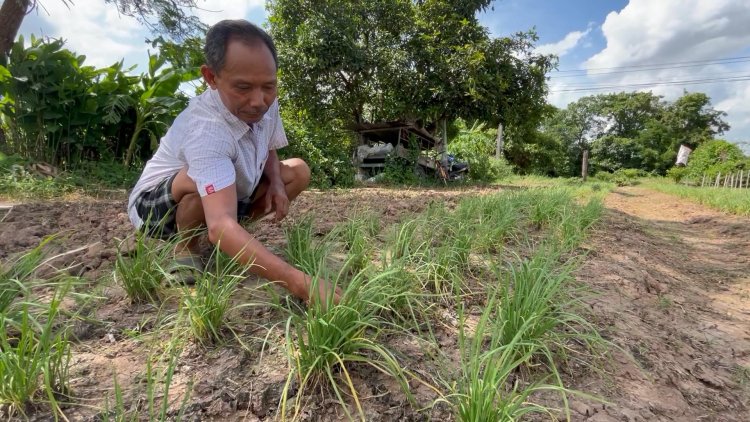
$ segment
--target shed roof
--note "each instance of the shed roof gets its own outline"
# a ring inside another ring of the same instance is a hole
[[[411,134],[418,140],[422,149],[434,148],[440,141],[423,128],[413,123],[400,121],[392,121],[390,122],[368,123],[363,123],[355,125],[351,128],[355,132],[361,134],[368,140],[372,142],[381,142],[396,145],[400,139],[409,138]]]

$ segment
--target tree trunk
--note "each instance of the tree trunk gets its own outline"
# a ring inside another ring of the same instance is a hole
[[[588,149],[583,151],[582,164],[582,171],[581,175],[584,182],[587,180],[588,172],[588,163],[589,153]]]
[[[0,63],[5,63],[5,58],[9,52],[15,40],[17,33],[26,14],[31,4],[31,0],[5,0],[0,8]]]
[[[504,147],[503,126],[501,122],[498,126],[498,129],[496,141],[496,158],[498,159],[502,158],[502,155]]]

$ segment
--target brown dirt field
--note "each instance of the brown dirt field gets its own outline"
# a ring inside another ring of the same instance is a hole
[[[602,335],[622,349],[613,353],[613,359],[603,379],[583,377],[576,379],[570,387],[602,396],[611,403],[606,405],[573,400],[574,420],[601,421],[750,421],[750,261],[750,220],[721,213],[673,196],[637,187],[618,188],[604,201],[608,211],[599,229],[590,241],[590,252],[577,277],[598,292],[598,296],[589,302]]]
[[[605,403],[577,398],[571,399],[572,421],[750,421],[750,220],[726,215],[678,198],[637,187],[619,189],[607,196],[604,219],[582,249],[589,254],[575,276],[597,294],[586,302],[602,335],[618,347],[599,372],[576,364],[565,368],[565,380],[571,388],[604,398]],[[164,345],[145,338],[163,315],[155,306],[131,306],[121,288],[105,282],[110,278],[118,239],[126,238],[132,231],[125,212],[124,200],[17,204],[9,211],[0,209],[0,261],[37,245],[45,235],[60,234],[50,249],[51,255],[72,251],[51,261],[43,274],[59,267],[92,281],[89,289],[103,297],[91,311],[95,320],[77,325],[70,384],[78,403],[101,408],[105,396],[112,393],[114,371],[122,388],[143,398],[145,359]],[[214,348],[187,346],[180,356],[170,396],[172,410],[178,408],[184,391],[191,391],[186,420],[271,421],[288,371],[282,328],[272,331],[261,349],[267,331],[257,325],[279,319],[279,313],[267,307],[250,307],[233,316],[244,323],[238,327],[247,350],[233,343]],[[461,195],[485,193],[494,190],[419,190],[363,189],[305,193],[291,206],[290,219],[312,214],[319,233],[325,233],[357,209],[380,214],[383,228],[423,210],[432,201],[456,202]],[[419,412],[410,408],[394,381],[370,368],[358,367],[352,369],[368,421],[452,420],[445,405]],[[438,372],[431,348],[413,337],[385,338],[401,361],[425,377]],[[302,421],[336,421],[345,419],[338,404],[315,396],[304,407]],[[262,223],[252,227],[257,237],[278,252],[285,243],[281,227]],[[66,406],[69,420],[98,421],[97,411],[85,406]],[[428,407],[436,395],[427,388],[414,383],[414,393],[421,405]],[[455,348],[455,340],[438,331],[439,346],[446,351]],[[51,419],[40,410],[32,416],[33,421]],[[237,301],[249,300],[250,291],[242,289]]]

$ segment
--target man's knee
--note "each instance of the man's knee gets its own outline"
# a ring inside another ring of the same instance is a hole
[[[287,160],[285,160],[294,172],[294,178],[297,183],[304,189],[309,185],[311,178],[311,171],[309,167],[305,161],[299,158],[294,158]]]

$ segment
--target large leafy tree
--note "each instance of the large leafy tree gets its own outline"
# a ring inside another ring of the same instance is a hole
[[[670,129],[676,145],[683,143],[695,148],[704,142],[722,134],[730,128],[728,124],[723,118],[727,116],[725,112],[713,109],[710,98],[706,94],[698,92],[692,93],[685,92],[684,95],[668,106],[664,116],[664,124]]]
[[[190,9],[196,7],[195,0],[105,0],[108,4],[113,4],[121,14],[134,17],[157,33],[165,34],[171,37],[179,39],[187,35],[193,34],[203,29],[203,26],[197,18],[188,13]],[[0,9],[0,64],[4,64],[5,58],[13,44],[24,17],[37,7],[37,2],[30,0],[4,0]],[[67,0],[58,0],[73,8],[74,2]]]
[[[623,92],[584,97],[572,103],[566,108],[555,113],[540,130],[568,148],[568,157],[563,174],[573,175],[580,164],[581,154],[588,149],[592,154],[592,165],[598,170],[613,171],[622,168],[635,168],[663,173],[673,165],[679,144],[686,144],[692,147],[699,145],[726,131],[729,126],[723,119],[726,113],[711,108],[710,98],[702,93],[687,93],[673,102],[669,103],[649,92]]]
[[[508,38],[492,39],[476,18],[476,13],[489,6],[490,1],[454,1],[436,0],[415,2],[406,0],[316,1],[314,7],[305,0],[273,0],[268,6],[272,34],[279,48],[283,91],[295,107],[304,109],[318,121],[337,119],[345,124],[396,118],[424,121],[425,125],[460,117],[469,120],[480,119],[494,125],[500,122],[525,122],[540,115],[546,88],[544,74],[553,65],[551,57],[532,54],[534,33],[521,34]]]
[[[406,77],[406,62],[403,56],[404,36],[410,28],[412,2],[407,0],[317,1],[314,6],[303,0],[275,0],[268,3],[270,30],[278,47],[283,93],[296,107],[310,112],[312,118],[322,121],[340,119],[357,123],[382,117],[397,106],[393,104],[393,83]]]

